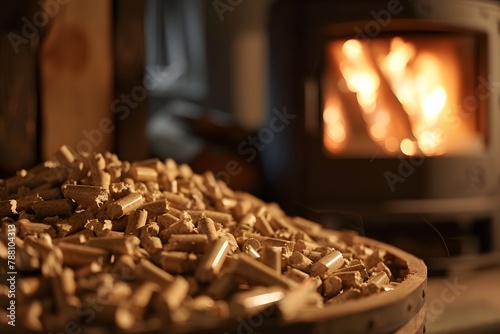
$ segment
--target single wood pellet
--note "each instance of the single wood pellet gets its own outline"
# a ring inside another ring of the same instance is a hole
[[[0,272],[7,273],[7,229],[11,224],[15,228],[16,264],[19,300],[24,302],[17,310],[24,319],[19,326],[38,331],[64,331],[68,323],[74,322],[79,328],[111,325],[124,330],[165,328],[171,324],[187,324],[208,328],[274,306],[274,315],[290,322],[303,308],[338,307],[349,300],[396,289],[408,273],[407,264],[384,251],[357,244],[325,232],[321,225],[303,218],[287,216],[276,203],[266,203],[250,194],[233,191],[210,172],[198,175],[186,164],[178,165],[172,160],[152,159],[128,163],[109,153],[84,156],[76,154],[64,146],[56,155],[57,161],[50,161],[0,181]],[[100,309],[87,326],[88,317],[81,307]],[[0,282],[0,300],[7,298],[6,282]]]

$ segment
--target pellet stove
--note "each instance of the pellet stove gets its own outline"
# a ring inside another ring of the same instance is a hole
[[[475,264],[499,261],[500,243],[500,2],[485,0],[385,0],[381,1],[292,0],[278,2],[272,12],[270,23],[270,66],[269,109],[286,107],[287,113],[297,115],[281,136],[265,150],[265,170],[273,188],[282,192],[274,194],[292,210],[320,220],[326,225],[354,229],[369,236],[391,243],[424,258],[431,269],[447,267],[451,263],[471,263],[462,259],[473,258]]]

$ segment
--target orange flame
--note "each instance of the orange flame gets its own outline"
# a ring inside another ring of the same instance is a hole
[[[324,142],[326,149],[332,153],[338,153],[345,149],[347,141],[356,139],[348,132],[344,112],[361,112],[369,138],[383,148],[386,153],[391,155],[399,151],[408,156],[422,155],[431,156],[445,154],[455,144],[453,139],[459,137],[446,122],[445,114],[452,109],[453,101],[458,99],[457,86],[449,76],[455,70],[439,53],[424,46],[407,41],[400,37],[394,37],[388,42],[384,39],[371,41],[370,45],[354,39],[332,43],[331,59],[338,67],[346,88],[353,94],[358,105],[344,105],[344,111],[341,107],[339,92],[327,92],[323,116],[325,133]],[[393,99],[400,107],[395,108],[387,94],[393,95]],[[409,125],[406,131],[402,125],[405,121]]]

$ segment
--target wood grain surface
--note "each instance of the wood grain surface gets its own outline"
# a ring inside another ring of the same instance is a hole
[[[112,126],[107,120],[112,121],[113,117],[110,107],[112,99],[113,81],[112,48],[112,0],[72,0],[61,8],[41,42],[40,58],[41,76],[42,132],[42,151],[43,159],[48,159],[63,144],[80,151],[106,151],[112,149],[113,135]]]

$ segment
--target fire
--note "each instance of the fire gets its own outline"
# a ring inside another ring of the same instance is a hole
[[[335,98],[331,98],[326,104],[325,109],[323,115],[323,119],[325,127],[325,131],[326,135],[324,140],[324,144],[327,149],[332,152],[339,152],[345,147],[345,143],[347,136],[346,126],[346,122],[342,112],[339,100]]]
[[[412,156],[416,155],[417,151],[417,143],[408,138],[406,138],[401,141],[400,148],[402,153],[408,156]]]
[[[421,111],[422,109],[424,119],[426,124],[431,124],[436,122],[446,102],[447,96],[445,89],[441,86],[437,86],[432,92],[427,95],[423,95],[420,99]]]
[[[325,147],[332,153],[342,152],[350,140],[354,140],[347,128],[345,112],[353,113],[360,112],[368,137],[387,154],[392,155],[399,152],[408,156],[422,155],[431,156],[441,155],[451,150],[456,143],[453,139],[460,138],[447,123],[445,115],[449,113],[458,98],[457,87],[450,75],[454,70],[440,54],[423,46],[399,37],[395,37],[388,40],[374,40],[367,43],[354,39],[332,43],[330,60],[339,70],[338,74],[358,105],[353,104],[350,96],[340,99],[341,92],[333,91],[327,93],[323,117],[325,129]],[[461,125],[461,131],[466,128]],[[356,119],[350,116],[349,120]]]

